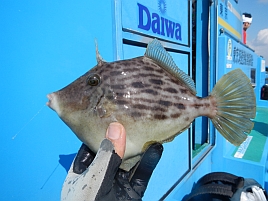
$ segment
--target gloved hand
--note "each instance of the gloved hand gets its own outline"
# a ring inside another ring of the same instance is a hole
[[[70,169],[63,185],[61,196],[61,201],[82,201],[97,200],[106,201],[129,200],[140,200],[143,196],[153,171],[161,157],[163,149],[162,145],[158,143],[151,145],[142,156],[141,161],[128,172],[120,169],[119,168],[125,149],[125,141],[126,135],[124,127],[118,123],[111,123],[106,134],[107,139],[103,140],[96,155],[83,143]]]

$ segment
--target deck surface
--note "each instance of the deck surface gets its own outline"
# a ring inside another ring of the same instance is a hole
[[[254,127],[249,135],[249,136],[253,136],[242,158],[246,160],[249,160],[255,162],[260,162],[262,158],[263,151],[265,148],[265,146],[268,134],[268,108],[260,107],[258,107],[256,112],[256,116],[254,120]],[[234,150],[233,156],[236,154],[239,149],[239,147]]]

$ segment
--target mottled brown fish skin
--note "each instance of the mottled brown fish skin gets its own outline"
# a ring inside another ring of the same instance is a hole
[[[187,113],[188,109],[194,110],[199,115],[210,115],[210,112],[205,112],[211,107],[211,103],[192,94],[182,82],[168,74],[168,73],[148,58],[139,57],[129,60],[119,61],[111,63],[104,63],[100,69],[96,67],[75,81],[76,83],[62,89],[57,94],[64,105],[62,107],[72,111],[93,109],[96,115],[100,117],[110,115],[108,111],[101,107],[104,99],[118,106],[117,111],[117,117],[128,115],[137,120],[146,118],[147,119],[162,120],[172,118],[185,118],[188,122],[192,115]],[[101,78],[101,84],[98,86],[91,86],[87,84],[86,79],[89,74],[98,74]]]
[[[123,115],[127,114],[137,120],[143,118],[161,120],[171,118],[177,118],[186,113],[184,112],[188,107],[196,110],[205,109],[211,105],[208,103],[200,103],[200,98],[198,98],[193,94],[177,79],[173,77],[152,61],[150,59],[143,57],[134,58],[134,59],[104,64],[103,68],[94,72],[102,76],[102,84],[99,86],[104,93],[106,98],[119,106],[120,110],[118,112]]]
[[[73,130],[76,135],[94,151],[96,152],[110,122],[118,121],[125,126],[127,133],[127,146],[124,160],[128,159],[142,152],[144,145],[154,141],[163,142],[173,139],[179,133],[188,128],[191,122],[198,116],[207,116],[212,117],[216,112],[215,102],[212,97],[202,98],[196,97],[182,82],[167,72],[152,60],[146,57],[138,57],[133,59],[113,62],[109,63],[104,62],[98,65],[88,72],[66,87],[55,93],[53,98],[56,99],[57,105],[55,109],[64,122]],[[90,86],[87,81],[90,76],[96,74],[102,79],[98,86]]]

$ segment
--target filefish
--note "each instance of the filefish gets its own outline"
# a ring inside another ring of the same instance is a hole
[[[171,141],[190,126],[192,121],[199,116],[206,116],[211,119],[216,129],[231,143],[237,146],[243,142],[255,124],[250,120],[255,117],[256,109],[255,95],[249,79],[240,69],[233,70],[223,76],[216,84],[209,96],[202,98],[196,96],[195,82],[188,75],[178,68],[170,55],[157,39],[153,39],[148,45],[144,56],[112,62],[104,61],[96,48],[97,65],[69,85],[58,91],[47,95],[48,99],[47,105],[53,109],[82,142],[86,144],[92,151],[97,152],[101,142],[104,138],[108,125],[112,122],[119,122],[125,127],[127,135],[126,140],[126,150],[120,168],[128,170],[136,164],[142,154],[151,143],[158,142],[163,143]]]

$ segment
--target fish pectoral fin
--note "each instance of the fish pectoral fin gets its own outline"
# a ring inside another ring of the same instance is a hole
[[[165,49],[160,42],[156,39],[155,39],[148,44],[148,45],[144,56],[149,58],[156,62],[158,64],[165,70],[171,74],[186,85],[193,94],[196,94],[195,84],[191,77],[189,76],[180,69],[177,66],[173,60],[171,56]]]
[[[110,117],[115,111],[117,107],[116,106],[116,105],[109,101],[105,101],[101,104],[102,105],[98,107],[99,109],[98,113],[99,117],[104,118]]]

